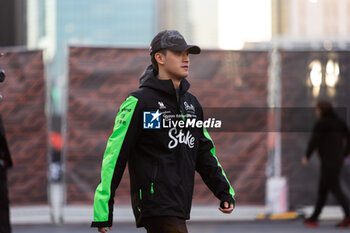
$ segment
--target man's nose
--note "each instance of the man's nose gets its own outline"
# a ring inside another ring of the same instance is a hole
[[[184,54],[183,56],[183,60],[186,62],[189,62],[189,55],[188,54]]]

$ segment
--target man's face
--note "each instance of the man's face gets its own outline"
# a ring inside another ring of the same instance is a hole
[[[321,109],[317,107],[317,108],[315,109],[316,115],[319,119],[321,117],[322,111]]]
[[[187,50],[178,52],[179,51],[174,51],[168,50],[167,49],[166,54],[164,57],[164,65],[161,67],[163,68],[165,73],[171,78],[181,80],[187,77],[189,73],[189,67],[190,63],[189,54]]]

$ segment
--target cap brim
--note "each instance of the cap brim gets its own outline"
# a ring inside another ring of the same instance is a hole
[[[190,54],[200,54],[201,50],[200,47],[199,47],[195,45],[181,45],[179,46],[178,46],[170,48],[168,49],[175,51],[183,51],[187,50]]]

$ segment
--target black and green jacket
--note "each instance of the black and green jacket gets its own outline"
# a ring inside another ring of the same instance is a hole
[[[199,173],[206,184],[219,200],[234,203],[234,192],[222,168],[215,155],[215,148],[209,135],[205,128],[183,128],[177,127],[154,129],[148,129],[144,123],[145,114],[158,112],[162,115],[158,119],[176,120],[177,116],[192,118],[203,121],[203,112],[198,100],[188,90],[190,85],[184,78],[181,82],[178,96],[171,80],[160,80],[153,73],[153,69],[150,65],[140,79],[140,88],[131,94],[121,106],[116,118],[113,132],[108,141],[103,159],[101,175],[101,181],[96,190],[94,204],[94,220],[91,227],[107,227],[112,225],[113,215],[114,193],[120,182],[127,163],[129,169],[132,206],[138,228],[142,226],[142,219],[146,217],[163,216],[173,216],[189,220],[193,193],[195,170]]]

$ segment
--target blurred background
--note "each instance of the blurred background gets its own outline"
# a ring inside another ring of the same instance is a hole
[[[92,208],[94,192],[99,180],[102,157],[118,108],[130,92],[138,87],[138,79],[150,61],[148,50],[149,43],[158,32],[165,29],[174,29],[180,31],[189,43],[199,45],[203,51],[201,55],[191,57],[192,66],[189,78],[191,90],[199,99],[203,107],[266,109],[266,117],[261,118],[259,114],[242,115],[234,120],[245,125],[259,125],[259,130],[241,130],[233,132],[213,132],[212,137],[216,145],[218,157],[237,194],[237,211],[233,215],[221,217],[216,209],[218,202],[197,175],[192,215],[192,219],[255,219],[258,213],[284,213],[290,211],[309,213],[316,197],[318,177],[318,161],[315,155],[308,167],[302,167],[300,161],[305,152],[307,143],[315,118],[309,114],[318,99],[326,99],[345,111],[343,118],[349,123],[347,111],[350,106],[350,0],[99,0],[0,0],[0,52],[5,54],[0,59],[0,68],[6,71],[6,81],[0,85],[0,90],[3,96],[0,108],[14,164],[8,175],[11,206],[11,218],[13,223],[51,223],[90,222],[92,218]],[[124,172],[123,180],[116,194],[116,221],[132,221],[130,205],[128,172]],[[346,192],[350,196],[350,183],[346,178],[350,172],[349,163],[343,169],[342,183]],[[323,215],[340,219],[341,213],[338,208],[329,207]],[[337,203],[330,197],[328,204],[332,206]]]

